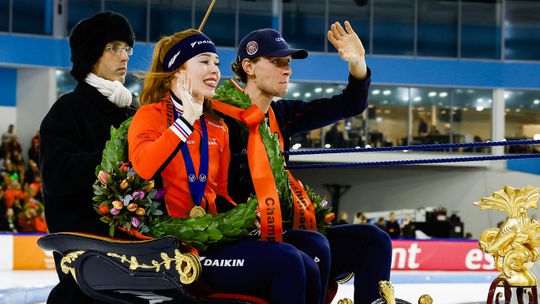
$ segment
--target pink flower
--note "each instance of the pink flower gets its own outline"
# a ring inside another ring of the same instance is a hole
[[[132,212],[136,210],[137,210],[138,206],[138,205],[134,203],[130,203],[127,207],[128,211]]]
[[[112,202],[113,207],[116,209],[121,210],[123,207],[124,206],[122,202],[118,200],[116,200]]]
[[[115,208],[111,209],[110,213],[113,215],[117,215],[121,212],[119,211],[121,210]]]
[[[102,185],[107,185],[107,184],[111,177],[110,174],[105,171],[101,170],[98,174],[98,178]]]
[[[145,196],[145,192],[140,190],[136,190],[138,191],[134,191],[132,197],[134,198],[132,199],[137,199],[142,200]]]
[[[139,219],[135,217],[134,216],[131,220],[131,225],[136,228],[141,224],[139,223],[141,223]]]

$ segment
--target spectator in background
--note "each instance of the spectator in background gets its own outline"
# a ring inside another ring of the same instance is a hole
[[[381,229],[381,230],[386,231],[386,221],[384,217],[379,217],[376,223],[375,222],[375,226],[376,226]]]
[[[428,134],[428,125],[424,116],[420,116],[419,119],[418,132],[418,136],[427,136]]]
[[[367,222],[367,218],[364,214],[363,212],[357,212],[356,215],[355,220],[354,218],[353,224],[366,224]]]
[[[330,145],[330,147],[337,148],[341,148],[345,147],[345,140],[343,132],[342,132],[338,129],[338,125],[337,123],[332,125],[330,129],[325,133],[325,145]]]
[[[11,124],[8,126],[8,130],[2,134],[2,146],[7,147],[8,144],[11,143],[12,139],[15,134],[14,133],[14,126],[15,125]]]
[[[389,215],[389,219],[386,223],[385,231],[387,232],[389,236],[393,239],[399,238],[401,235],[401,228],[396,218],[395,214],[396,213],[392,211]]]
[[[37,135],[32,139],[31,144],[31,146],[28,151],[28,160],[35,162],[39,167],[39,157],[40,145],[39,138]]]
[[[343,211],[339,213],[339,217],[337,222],[336,225],[343,225],[348,224],[348,213]]]
[[[415,225],[411,215],[407,214],[401,226],[402,234],[403,238],[413,239],[416,238],[415,231]]]
[[[7,208],[6,212],[3,215],[0,219],[0,231],[14,232],[15,233],[20,231],[20,228],[16,218],[14,209],[12,208]]]

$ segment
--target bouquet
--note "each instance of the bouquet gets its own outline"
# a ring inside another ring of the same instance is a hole
[[[97,178],[93,185],[94,198],[93,198],[95,211],[100,215],[100,220],[109,226],[109,235],[114,238],[117,228],[139,238],[161,237],[167,235],[173,235],[185,244],[190,245],[200,250],[206,250],[209,246],[242,238],[255,228],[255,209],[257,205],[257,200],[251,200],[228,211],[214,216],[209,214],[196,218],[175,218],[165,214],[161,209],[164,203],[165,189],[157,189],[154,180],[145,180],[138,176],[134,169],[128,161],[127,142],[127,131],[131,122],[131,118],[121,124],[118,129],[111,127],[111,139],[106,143],[101,164],[97,166],[96,171]]]

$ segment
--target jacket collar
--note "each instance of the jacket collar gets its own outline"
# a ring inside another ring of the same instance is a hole
[[[95,88],[84,81],[79,82],[74,91],[78,94],[82,95],[84,99],[95,105],[97,108],[106,113],[110,113],[119,108],[110,101]]]

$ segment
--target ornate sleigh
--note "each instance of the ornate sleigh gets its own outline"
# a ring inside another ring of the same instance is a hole
[[[122,304],[155,303],[209,304],[213,303],[234,304],[268,304],[265,300],[247,295],[216,293],[201,285],[197,280],[201,272],[201,264],[197,255],[191,252],[175,238],[170,236],[152,240],[136,241],[121,240],[80,233],[53,233],[39,239],[38,244],[42,249],[58,252],[62,255],[61,266],[63,272],[72,275],[83,292],[88,296],[101,302]]]

